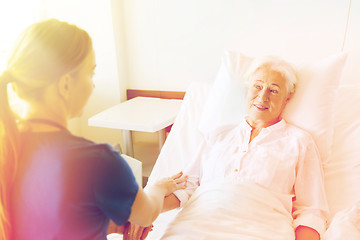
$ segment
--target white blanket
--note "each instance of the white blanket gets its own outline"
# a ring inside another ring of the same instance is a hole
[[[334,217],[329,227],[324,236],[324,240],[360,240],[360,200],[357,203],[343,210],[338,212]]]
[[[253,184],[233,183],[228,181],[224,182],[214,182],[211,184],[200,186],[194,193],[182,210],[168,226],[165,233],[161,239],[192,239],[196,240],[211,239],[232,239],[253,240],[257,239],[266,240],[290,240],[295,238],[292,223],[291,209],[292,201],[291,195],[287,195],[275,193]]]

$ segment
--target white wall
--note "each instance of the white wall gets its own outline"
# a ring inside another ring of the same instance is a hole
[[[282,56],[290,60],[307,61],[327,56],[341,51],[345,32],[349,4],[350,0],[304,0],[300,1],[292,0],[171,0],[130,0],[124,1],[126,38],[126,44],[128,56],[128,67],[129,87],[145,89],[184,90],[191,81],[212,81],[218,69],[221,54],[224,49],[240,50],[250,55],[275,54]],[[353,0],[348,37],[345,49],[352,51],[358,47],[356,36],[360,26],[359,15],[359,1]]]
[[[344,47],[344,50],[349,53],[346,66],[345,67],[342,80],[343,84],[351,82],[356,82],[360,83],[360,0],[352,0],[351,9],[350,13],[349,20],[348,30]]]

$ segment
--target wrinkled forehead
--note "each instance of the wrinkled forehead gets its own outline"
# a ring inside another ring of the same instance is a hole
[[[273,84],[281,86],[279,87],[286,86],[286,80],[281,73],[275,70],[271,69],[271,67],[269,66],[263,66],[259,68],[250,76],[250,81],[253,82],[260,82],[266,83],[271,85]]]

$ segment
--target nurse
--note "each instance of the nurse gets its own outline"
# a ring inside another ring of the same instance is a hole
[[[8,61],[7,68],[0,77],[0,239],[16,239],[43,240],[54,239],[106,239],[107,228],[110,219],[120,226],[130,221],[145,226],[151,225],[160,212],[163,204],[163,199],[175,190],[183,189],[185,177],[180,173],[172,177],[161,180],[149,187],[149,191],[145,194],[142,188],[138,186],[131,170],[122,157],[107,144],[98,144],[83,138],[72,135],[67,128],[67,121],[80,115],[94,87],[92,79],[96,65],[91,39],[87,32],[73,25],[53,19],[31,25],[24,31]],[[9,106],[7,91],[10,82],[19,97],[26,101],[28,107],[24,118],[18,117]]]

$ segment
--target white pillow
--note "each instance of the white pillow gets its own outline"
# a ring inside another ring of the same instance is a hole
[[[286,121],[295,125],[311,133],[317,145],[323,163],[327,162],[330,155],[334,130],[334,111],[336,100],[336,96],[344,64],[346,63],[347,54],[342,53],[313,63],[300,66],[296,69],[298,76],[298,82],[294,96],[287,105],[284,111],[283,116]]]
[[[198,82],[192,82],[187,90],[180,110],[176,118],[173,126],[164,144],[149,178],[148,183],[152,183],[162,177],[166,176],[170,176],[184,169],[190,161],[191,162],[199,146],[204,139],[203,134],[198,130],[199,120],[203,110],[203,105],[207,98],[211,85],[206,83]]]
[[[210,90],[209,95],[204,105],[204,109],[200,119],[199,129],[202,133],[207,134],[224,125],[237,124],[243,119],[247,112],[246,103],[245,99],[246,99],[247,88],[243,79],[244,74],[246,73],[247,69],[252,63],[253,59],[240,53],[229,51],[225,51],[222,57],[220,68],[213,85]]]
[[[323,161],[327,161],[330,151],[332,137],[333,133],[333,109],[335,101],[335,96],[339,81],[346,58],[346,54],[342,53],[310,64],[294,64],[299,79],[294,97],[288,104],[283,113],[285,120],[311,133],[318,146],[321,157]],[[243,78],[243,76],[253,59],[237,52],[226,51],[223,57],[221,66],[219,72],[207,99],[201,120],[199,129],[202,133],[206,134],[223,125],[230,124],[237,124],[246,114],[246,96],[245,91],[246,87]]]
[[[332,149],[328,164],[324,167],[325,179],[325,186],[331,217],[337,212],[360,202],[360,193],[359,189],[360,177],[360,116],[360,84],[348,85],[340,86],[336,100],[333,143]]]

